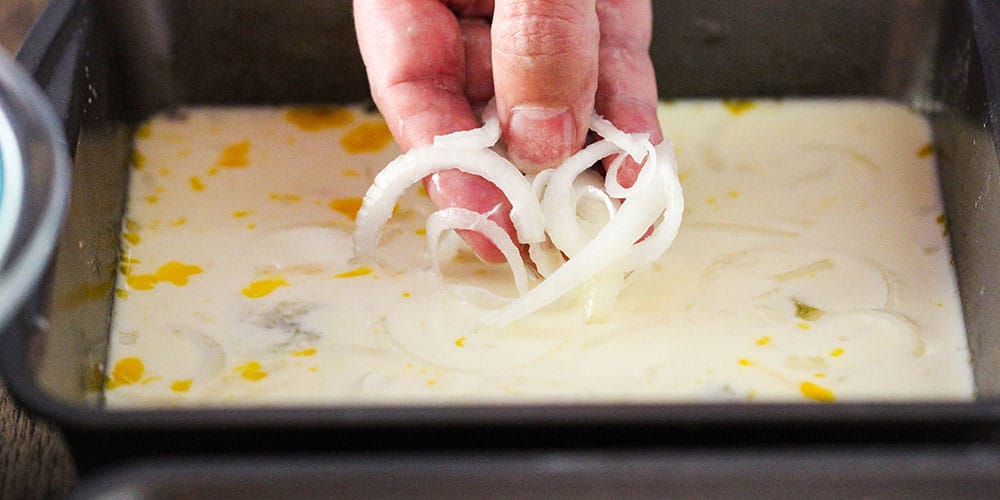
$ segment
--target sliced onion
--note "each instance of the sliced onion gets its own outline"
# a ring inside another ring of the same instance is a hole
[[[624,154],[620,154],[612,163],[609,167],[605,180],[605,189],[609,195],[620,198],[625,198],[631,196],[636,190],[643,189],[648,180],[651,169],[641,168],[632,186],[626,188],[620,184],[619,179],[620,168],[626,157]],[[641,163],[644,158],[643,166],[646,164],[656,165],[658,161],[655,149],[652,145],[647,142],[646,153],[641,160],[636,160]]]
[[[571,258],[586,244],[587,240],[581,232],[576,219],[576,204],[573,198],[574,191],[573,184],[576,178],[594,164],[604,158],[621,150],[609,141],[603,140],[591,144],[565,161],[555,170],[549,181],[541,202],[541,207],[545,217],[546,230],[554,245]]]
[[[544,223],[540,207],[527,180],[510,162],[489,149],[444,149],[431,146],[413,149],[389,163],[375,178],[372,185],[365,194],[362,205],[357,214],[354,236],[355,255],[360,264],[375,264],[377,241],[382,227],[389,219],[397,201],[411,185],[431,174],[444,170],[457,169],[483,177],[498,187],[512,204],[510,217],[521,243],[529,243],[545,240]]]
[[[523,260],[518,249],[504,229],[484,215],[474,211],[458,207],[452,207],[436,211],[431,214],[426,223],[426,235],[434,271],[440,275],[440,266],[437,257],[437,249],[441,234],[445,231],[457,229],[474,231],[484,236],[501,251],[511,269],[518,292],[523,295],[528,289],[528,277]]]
[[[603,323],[609,320],[619,295],[624,286],[625,274],[623,261],[618,261],[595,275],[588,283],[586,301],[584,307],[588,323]]]
[[[582,205],[587,200],[591,200],[598,203],[604,210],[607,220],[601,220],[606,223],[617,212],[619,204],[606,193],[606,191],[595,186],[588,185],[577,188],[576,193],[578,201],[578,206]],[[581,219],[588,222],[594,219],[581,214]],[[578,213],[582,212],[578,208]]]
[[[549,276],[526,294],[497,313],[490,321],[496,325],[505,325],[530,314],[552,303],[629,253],[634,244],[663,213],[668,203],[662,189],[647,189],[638,192],[624,201],[614,218],[585,246],[554,273]],[[652,168],[651,173],[656,185],[664,185],[657,180],[661,174],[660,169]]]
[[[502,327],[555,302],[584,283],[590,283],[585,306],[590,321],[607,318],[629,272],[659,258],[669,247],[678,233],[684,204],[672,147],[668,140],[654,148],[649,141],[649,134],[627,134],[596,114],[591,121],[591,129],[605,138],[584,148],[557,168],[527,179],[504,156],[495,108],[492,103],[485,109],[482,128],[436,137],[433,146],[414,149],[391,162],[376,177],[358,213],[355,234],[355,254],[359,261],[373,262],[380,229],[390,217],[396,201],[410,185],[435,172],[454,168],[486,178],[500,189],[512,204],[511,218],[520,243],[528,245],[528,252],[539,274],[546,278],[531,289],[520,251],[507,233],[484,215],[458,207],[441,210],[432,214],[427,223],[427,237],[434,268],[438,270],[438,246],[442,232],[452,229],[472,230],[484,235],[505,255],[521,297],[510,302],[483,289],[472,293],[467,285],[456,285],[463,293],[480,297],[497,307],[486,321]],[[618,181],[618,173],[627,155],[642,166],[633,185],[626,189]],[[616,154],[602,183],[587,174],[592,164]],[[591,199],[603,204],[607,216],[581,217],[580,206]],[[601,225],[596,235],[582,224]],[[639,243],[635,244],[652,226],[654,231]],[[625,198],[620,206],[614,198]]]
[[[639,265],[657,260],[670,246],[678,233],[684,209],[684,202],[682,190],[677,174],[677,167],[672,145],[669,140],[665,140],[656,147],[658,159],[660,157],[665,168],[661,171],[663,186],[668,203],[661,222],[648,237],[633,247],[630,270],[636,269]]]
[[[541,200],[548,185],[556,169],[546,169],[532,176],[528,176],[531,182],[533,190],[537,199]]]
[[[482,118],[483,126],[474,129],[462,131],[435,137],[432,145],[436,148],[467,149],[479,149],[490,148],[498,142],[501,134],[499,122],[494,101],[490,101],[484,109]]]
[[[578,177],[574,185],[574,194],[579,224],[588,226],[587,234],[591,237],[596,234],[597,230],[613,218],[620,205],[619,201],[611,198],[603,188],[603,178],[591,169],[586,171]],[[587,201],[595,202],[601,207],[589,211]],[[590,231],[589,227],[597,228]]]
[[[532,243],[528,247],[528,253],[532,263],[535,265],[535,269],[540,276],[547,277],[554,273],[564,264],[566,260],[562,252],[551,243],[552,242],[547,240],[543,242]]]
[[[620,147],[622,151],[628,154],[637,162],[641,162],[646,154],[649,143],[649,133],[630,134],[620,130],[609,121],[598,115],[594,114],[591,119],[590,124],[591,130],[607,140],[615,144]]]

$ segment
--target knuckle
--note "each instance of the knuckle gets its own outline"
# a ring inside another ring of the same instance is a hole
[[[502,23],[494,24],[494,42],[498,51],[515,58],[558,58],[591,53],[601,37],[596,27],[596,14],[580,7],[587,2],[534,2],[512,2],[509,7],[509,12]]]

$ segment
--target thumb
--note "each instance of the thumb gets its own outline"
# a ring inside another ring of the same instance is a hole
[[[524,172],[533,173],[555,166],[583,146],[593,108],[598,78],[598,56],[600,36],[595,0],[496,0],[492,27],[492,58],[497,109],[509,155]]]

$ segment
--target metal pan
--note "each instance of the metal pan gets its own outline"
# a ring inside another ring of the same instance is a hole
[[[926,114],[932,124],[978,393],[972,403],[857,403],[830,405],[759,404],[450,406],[198,409],[108,411],[94,401],[95,369],[105,361],[130,141],[137,122],[152,113],[183,105],[215,105],[354,102],[368,98],[364,69],[355,42],[349,1],[311,0],[290,3],[277,0],[73,0],[51,3],[18,56],[48,94],[72,143],[74,179],[67,225],[59,242],[46,323],[14,323],[0,337],[0,367],[12,393],[26,406],[61,425],[82,468],[157,453],[280,451],[314,451],[687,448],[867,443],[934,445],[996,443],[1000,426],[1000,207],[997,143],[1000,89],[997,73],[998,8],[988,1],[903,0],[814,2],[725,1],[655,1],[655,32],[652,51],[662,97],[737,97],[878,96],[902,102]]]

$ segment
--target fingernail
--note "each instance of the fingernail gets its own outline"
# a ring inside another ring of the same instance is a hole
[[[576,133],[573,118],[568,108],[552,108],[528,106],[519,106],[512,109],[506,139],[509,154],[518,167],[527,173],[532,173],[555,166],[572,153]]]

